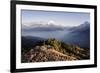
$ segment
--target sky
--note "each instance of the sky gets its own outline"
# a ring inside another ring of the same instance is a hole
[[[47,11],[33,10],[21,10],[21,12],[22,24],[35,22],[42,22],[49,23],[47,22],[52,23],[53,23],[57,25],[68,26],[77,26],[85,22],[86,21],[90,22],[90,13],[75,12],[65,12],[57,11],[59,12],[53,11]],[[28,25],[30,24],[26,24]]]

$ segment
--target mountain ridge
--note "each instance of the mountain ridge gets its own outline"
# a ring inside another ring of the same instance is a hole
[[[24,23],[22,26],[22,32],[24,32],[31,31],[29,32],[34,31],[32,32],[41,31],[46,31],[44,32],[49,31],[66,31],[67,32],[68,31],[72,33],[73,32],[77,32],[86,30],[90,30],[90,23],[86,21],[87,22],[83,22],[85,23],[78,25],[80,26],[67,27],[69,26],[64,27],[66,26],[62,27],[57,25],[52,26],[54,25],[48,25],[44,24],[46,25],[42,24],[33,24],[37,26],[33,26],[33,25],[30,27],[24,26]]]

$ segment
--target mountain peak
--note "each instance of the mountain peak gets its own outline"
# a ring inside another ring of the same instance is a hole
[[[55,25],[57,23],[55,21],[51,20],[46,23],[49,25]]]
[[[87,21],[84,22],[84,23],[79,26],[84,27],[89,27],[90,25],[91,24]]]

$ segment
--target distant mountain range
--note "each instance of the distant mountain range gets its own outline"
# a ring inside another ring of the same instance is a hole
[[[78,45],[79,46],[86,48],[90,48],[90,24],[88,22],[84,22],[86,23],[82,24],[79,26],[72,29],[69,30],[71,30],[69,34],[65,34],[62,39],[64,42]],[[65,37],[68,36],[68,38]]]
[[[44,23],[46,24],[38,23],[33,23],[35,24],[30,23],[30,25],[29,23],[27,27],[25,24],[22,24],[22,31],[57,31],[55,30],[59,31],[64,30],[65,27],[56,25],[54,24],[52,24],[48,23],[50,24],[46,23],[48,24]]]
[[[74,44],[79,46],[81,47],[90,48],[90,23],[86,21],[87,22],[83,22],[85,23],[79,25],[79,26],[68,27],[56,25],[54,24],[48,24],[44,23],[46,24],[38,23],[33,23],[33,24],[31,23],[30,25],[26,26],[27,25],[22,25],[22,36],[23,36],[25,37],[21,37],[25,39],[26,38],[31,38],[29,37],[30,35],[32,39],[27,39],[33,41],[44,40],[50,38],[50,36],[66,43]],[[35,43],[34,41],[33,43]]]

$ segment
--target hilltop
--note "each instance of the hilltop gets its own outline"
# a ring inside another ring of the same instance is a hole
[[[90,55],[89,57],[89,49],[84,48],[86,49],[84,49],[79,47],[75,45],[65,44],[65,43],[60,41],[53,38],[49,38],[51,39],[48,39],[44,41],[43,40],[38,42],[33,48],[28,48],[30,49],[26,48],[22,48],[22,62],[43,62],[48,61],[46,62],[51,61],[67,61],[78,60],[82,60],[89,59]]]

